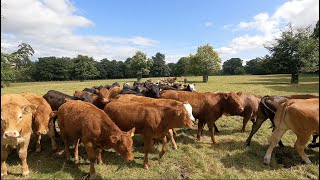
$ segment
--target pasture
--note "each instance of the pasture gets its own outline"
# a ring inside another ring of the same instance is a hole
[[[172,150],[170,141],[168,145],[167,152],[159,162],[158,157],[162,144],[155,144],[153,152],[149,156],[150,170],[143,169],[143,160],[144,156],[142,142],[139,136],[134,137],[135,147],[133,152],[135,159],[132,163],[128,164],[112,150],[103,152],[103,165],[95,165],[98,179],[319,179],[319,148],[311,149],[306,147],[305,152],[309,155],[312,164],[306,165],[293,147],[296,137],[290,130],[283,136],[282,140],[286,147],[282,148],[276,147],[273,153],[270,165],[264,165],[262,162],[268,146],[268,139],[271,134],[270,121],[266,121],[252,139],[251,146],[247,147],[245,141],[251,130],[252,123],[249,122],[244,133],[239,132],[242,126],[242,117],[234,116],[224,116],[215,123],[221,132],[216,134],[218,144],[212,145],[207,126],[204,130],[204,134],[200,142],[196,141],[196,133],[197,125],[192,129],[178,129],[175,138],[179,150]],[[267,95],[310,94],[319,95],[319,75],[301,75],[299,84],[290,84],[290,75],[266,75],[262,76],[242,75],[240,76],[209,76],[209,83],[201,83],[202,77],[187,77],[189,83],[195,83],[198,92],[221,91],[240,91],[246,93],[250,93],[262,96]],[[89,165],[84,148],[80,146],[81,165],[76,166],[73,161],[66,161],[60,139],[58,143],[59,147],[58,153],[51,153],[50,137],[46,136],[42,138],[43,150],[40,154],[35,152],[35,142],[31,140],[27,159],[31,174],[27,178],[34,179],[81,179],[89,170]],[[125,82],[132,82],[136,79],[121,79],[117,80],[91,80],[81,82],[77,81],[57,82],[12,83],[10,87],[1,89],[1,94],[28,92],[43,95],[49,90],[57,90],[72,95],[75,90],[81,90],[86,87],[97,85],[111,84],[116,81],[122,85]],[[21,163],[16,152],[10,154],[7,161],[8,165],[8,174],[7,179],[20,179]],[[160,78],[152,78],[156,80]]]

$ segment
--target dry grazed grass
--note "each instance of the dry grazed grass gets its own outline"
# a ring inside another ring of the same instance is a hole
[[[265,123],[253,138],[250,147],[246,147],[244,143],[251,129],[252,122],[248,123],[245,133],[241,133],[242,118],[237,116],[229,117],[224,116],[216,122],[221,132],[217,134],[218,144],[212,146],[207,127],[200,142],[195,141],[196,126],[192,129],[179,129],[176,138],[178,150],[171,150],[171,144],[163,158],[159,162],[158,157],[161,148],[161,144],[156,144],[154,150],[149,156],[151,166],[149,170],[143,170],[143,150],[140,137],[134,137],[135,145],[134,151],[135,161],[127,165],[124,160],[112,151],[105,151],[103,155],[104,165],[96,165],[97,179],[319,179],[319,148],[313,149],[306,148],[307,153],[313,163],[309,165],[304,164],[297,152],[292,148],[296,137],[292,132],[287,132],[282,139],[286,147],[282,148],[275,148],[270,166],[263,165],[262,160],[268,146],[267,141],[271,133],[270,122]],[[212,91],[239,91],[261,95],[310,94],[319,95],[319,76],[305,75],[301,77],[301,82],[298,86],[290,84],[290,75],[251,76],[244,75],[242,76],[215,76],[209,77],[209,83],[201,83],[201,77],[188,77],[189,81],[195,82],[197,90],[201,92]],[[84,148],[80,146],[81,166],[75,166],[72,161],[66,161],[64,155],[55,154],[51,153],[50,140],[47,136],[43,140],[44,147],[42,153],[35,153],[35,145],[33,140],[29,147],[28,161],[31,172],[29,179],[79,179],[89,171],[89,167]],[[62,91],[71,95],[76,90],[95,85],[110,84],[115,81],[122,83],[135,81],[133,79],[126,80],[108,80],[55,82],[16,83],[7,88],[2,89],[1,94],[27,92],[31,92],[42,95],[51,89]],[[15,152],[10,154],[7,162],[9,175],[6,179],[20,179],[21,167],[18,156]],[[63,149],[59,140],[61,150]]]

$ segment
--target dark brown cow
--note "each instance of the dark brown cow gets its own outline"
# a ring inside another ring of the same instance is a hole
[[[69,150],[69,140],[75,140],[75,162],[78,163],[79,162],[78,151],[79,140],[81,139],[84,145],[87,152],[88,158],[90,162],[90,178],[93,178],[95,176],[95,172],[94,165],[96,158],[98,159],[98,163],[101,164],[102,162],[101,153],[102,149],[108,149],[113,148],[122,156],[128,161],[133,160],[132,147],[133,142],[131,137],[135,130],[133,127],[129,132],[125,132],[121,131],[117,125],[109,118],[109,116],[95,106],[90,103],[80,101],[80,100],[67,100],[68,101],[61,106],[58,111],[58,124],[61,132],[61,136],[63,140],[65,147],[65,152],[68,160],[70,155]],[[96,148],[98,151],[98,157],[97,157]]]
[[[274,127],[274,123],[273,120],[276,112],[281,103],[288,101],[290,99],[302,99],[319,98],[318,96],[310,95],[287,95],[285,96],[266,96],[262,97],[258,107],[257,117],[256,119],[256,123],[253,124],[252,129],[249,136],[246,141],[246,145],[250,145],[251,140],[253,136],[258,130],[264,122],[269,118],[272,123]],[[280,139],[279,144],[280,146],[284,146]]]
[[[32,104],[26,99],[22,96],[18,94],[12,94],[10,95],[5,95],[1,96],[1,177],[7,175],[7,168],[6,161],[11,148],[12,149],[17,148],[18,150],[19,157],[22,163],[22,175],[25,176],[29,174],[29,170],[27,160],[28,147],[32,130],[32,115],[37,107],[36,105]],[[12,99],[16,99],[16,101],[12,101]],[[14,97],[12,96],[18,96],[18,98]]]
[[[182,102],[170,99],[158,99],[140,96],[133,95],[129,94],[123,94],[125,95],[120,95],[116,98],[119,100],[121,100],[125,102],[138,102],[148,104],[150,103],[154,105],[166,106],[171,107],[175,107],[184,105],[189,114],[190,118],[194,123],[195,119],[192,114],[192,109],[191,105],[187,102],[182,103]],[[170,138],[173,148],[173,149],[177,149],[177,146],[173,136],[173,132],[171,128],[169,131],[169,134]]]
[[[270,138],[270,143],[268,149],[264,158],[264,163],[269,165],[270,161],[272,152],[275,147],[278,143],[285,132],[290,129],[297,135],[297,139],[294,145],[295,148],[298,152],[301,157],[305,162],[305,163],[310,164],[311,162],[307,155],[305,154],[304,149],[312,134],[314,133],[319,134],[319,98],[315,99],[291,99],[284,103],[282,103],[276,112],[274,119],[275,129],[272,134]]]
[[[261,97],[256,95],[243,93],[242,92],[238,92],[237,95],[239,95],[239,97],[244,108],[244,110],[242,113],[238,114],[234,113],[229,115],[238,115],[243,117],[243,125],[241,131],[242,132],[246,131],[245,130],[245,128],[249,120],[251,120],[253,124],[254,123],[255,123],[257,115],[258,108],[261,98]]]
[[[206,92],[208,93],[203,93],[183,91],[167,90],[161,91],[161,98],[170,99],[174,99],[182,102],[186,101],[191,104],[192,108],[193,116],[197,119],[199,119],[198,126],[197,139],[199,140],[205,124],[207,123],[209,130],[211,134],[211,138],[214,145],[216,142],[214,135],[214,129],[213,129],[215,121],[221,117],[224,113],[231,114],[240,114],[244,109],[242,105],[238,95],[234,92],[224,93],[220,92],[214,93]]]
[[[36,138],[36,152],[40,152],[41,150],[40,139],[41,141],[41,136],[46,134],[48,132],[51,139],[52,145],[52,150],[56,152],[57,146],[55,143],[56,141],[54,140],[55,136],[54,131],[54,126],[52,118],[54,114],[53,113],[51,108],[47,101],[42,97],[31,93],[21,93],[21,95],[25,97],[30,103],[35,104],[37,105],[37,109],[33,115],[33,121],[32,126],[33,132]]]
[[[105,106],[104,110],[109,116],[122,130],[126,131],[134,127],[136,128],[136,134],[142,134],[144,138],[144,168],[149,169],[148,156],[148,152],[152,149],[154,141],[153,139],[163,140],[163,144],[161,153],[159,155],[160,159],[166,151],[166,143],[167,141],[165,136],[169,129],[181,127],[192,127],[193,123],[190,119],[190,117],[187,111],[183,105],[172,107],[156,105],[151,103],[146,104],[146,103],[131,102],[129,103],[125,100],[114,100],[109,103]]]

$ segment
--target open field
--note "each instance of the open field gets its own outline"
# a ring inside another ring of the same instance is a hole
[[[296,137],[290,130],[281,138],[286,147],[282,148],[276,147],[269,166],[264,165],[262,161],[268,146],[267,140],[271,134],[270,121],[265,122],[253,138],[250,147],[245,147],[245,141],[250,132],[252,123],[249,122],[244,133],[239,132],[242,126],[242,118],[237,116],[228,117],[224,116],[216,122],[220,131],[217,135],[218,144],[212,145],[207,126],[205,127],[204,134],[200,142],[196,142],[196,126],[192,129],[177,129],[178,134],[175,138],[178,146],[178,150],[172,150],[170,142],[167,152],[159,162],[158,155],[161,149],[161,145],[156,143],[154,151],[149,155],[150,170],[143,169],[143,159],[144,155],[140,136],[134,137],[135,143],[134,153],[135,161],[128,165],[112,151],[104,151],[103,156],[104,165],[95,165],[99,179],[319,179],[319,148],[311,149],[306,147],[306,152],[313,163],[307,166],[293,148]],[[301,75],[299,84],[290,84],[290,75],[272,75],[258,76],[244,75],[242,76],[209,76],[209,83],[201,83],[202,77],[187,77],[189,82],[195,83],[197,91],[201,92],[214,91],[240,91],[260,95],[313,94],[319,96],[319,75]],[[46,136],[42,139],[43,149],[42,153],[35,153],[35,142],[31,141],[29,147],[28,162],[31,173],[28,178],[33,179],[81,179],[89,170],[89,166],[84,148],[81,146],[79,154],[83,163],[79,166],[74,165],[73,161],[66,161],[64,154],[52,154],[50,138]],[[1,95],[11,93],[30,92],[41,95],[52,89],[64,92],[71,95],[76,90],[95,85],[101,85],[110,84],[116,81],[122,84],[126,82],[132,82],[136,79],[122,79],[120,80],[97,80],[81,82],[77,81],[59,82],[48,82],[14,83],[10,87],[1,89]],[[21,163],[15,151],[8,156],[8,179],[14,179],[21,178]],[[59,140],[59,152],[63,149]]]

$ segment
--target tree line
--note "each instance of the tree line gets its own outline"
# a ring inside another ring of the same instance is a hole
[[[98,61],[86,55],[79,55],[73,58],[67,57],[40,57],[35,63],[29,59],[35,52],[29,44],[23,43],[19,45],[16,52],[9,54],[1,52],[1,82],[2,86],[10,82],[33,81],[58,81],[71,80],[106,79],[137,78],[138,82],[142,77],[158,77],[173,76],[177,77],[182,76],[195,75],[203,77],[203,82],[207,82],[210,75],[268,74],[288,73],[292,75],[291,83],[299,83],[299,74],[306,72],[319,72],[319,20],[314,29],[309,28],[303,28],[293,29],[289,23],[286,30],[282,32],[280,37],[276,39],[274,44],[264,47],[269,50],[270,54],[263,57],[258,57],[254,59],[247,61],[245,67],[241,58],[232,58],[226,61],[221,65],[221,60],[218,53],[208,44],[198,47],[197,52],[186,57],[182,57],[175,63],[166,63],[165,55],[159,52],[150,58],[143,51],[137,51],[132,57],[128,57],[125,61],[110,60],[106,58]]]

